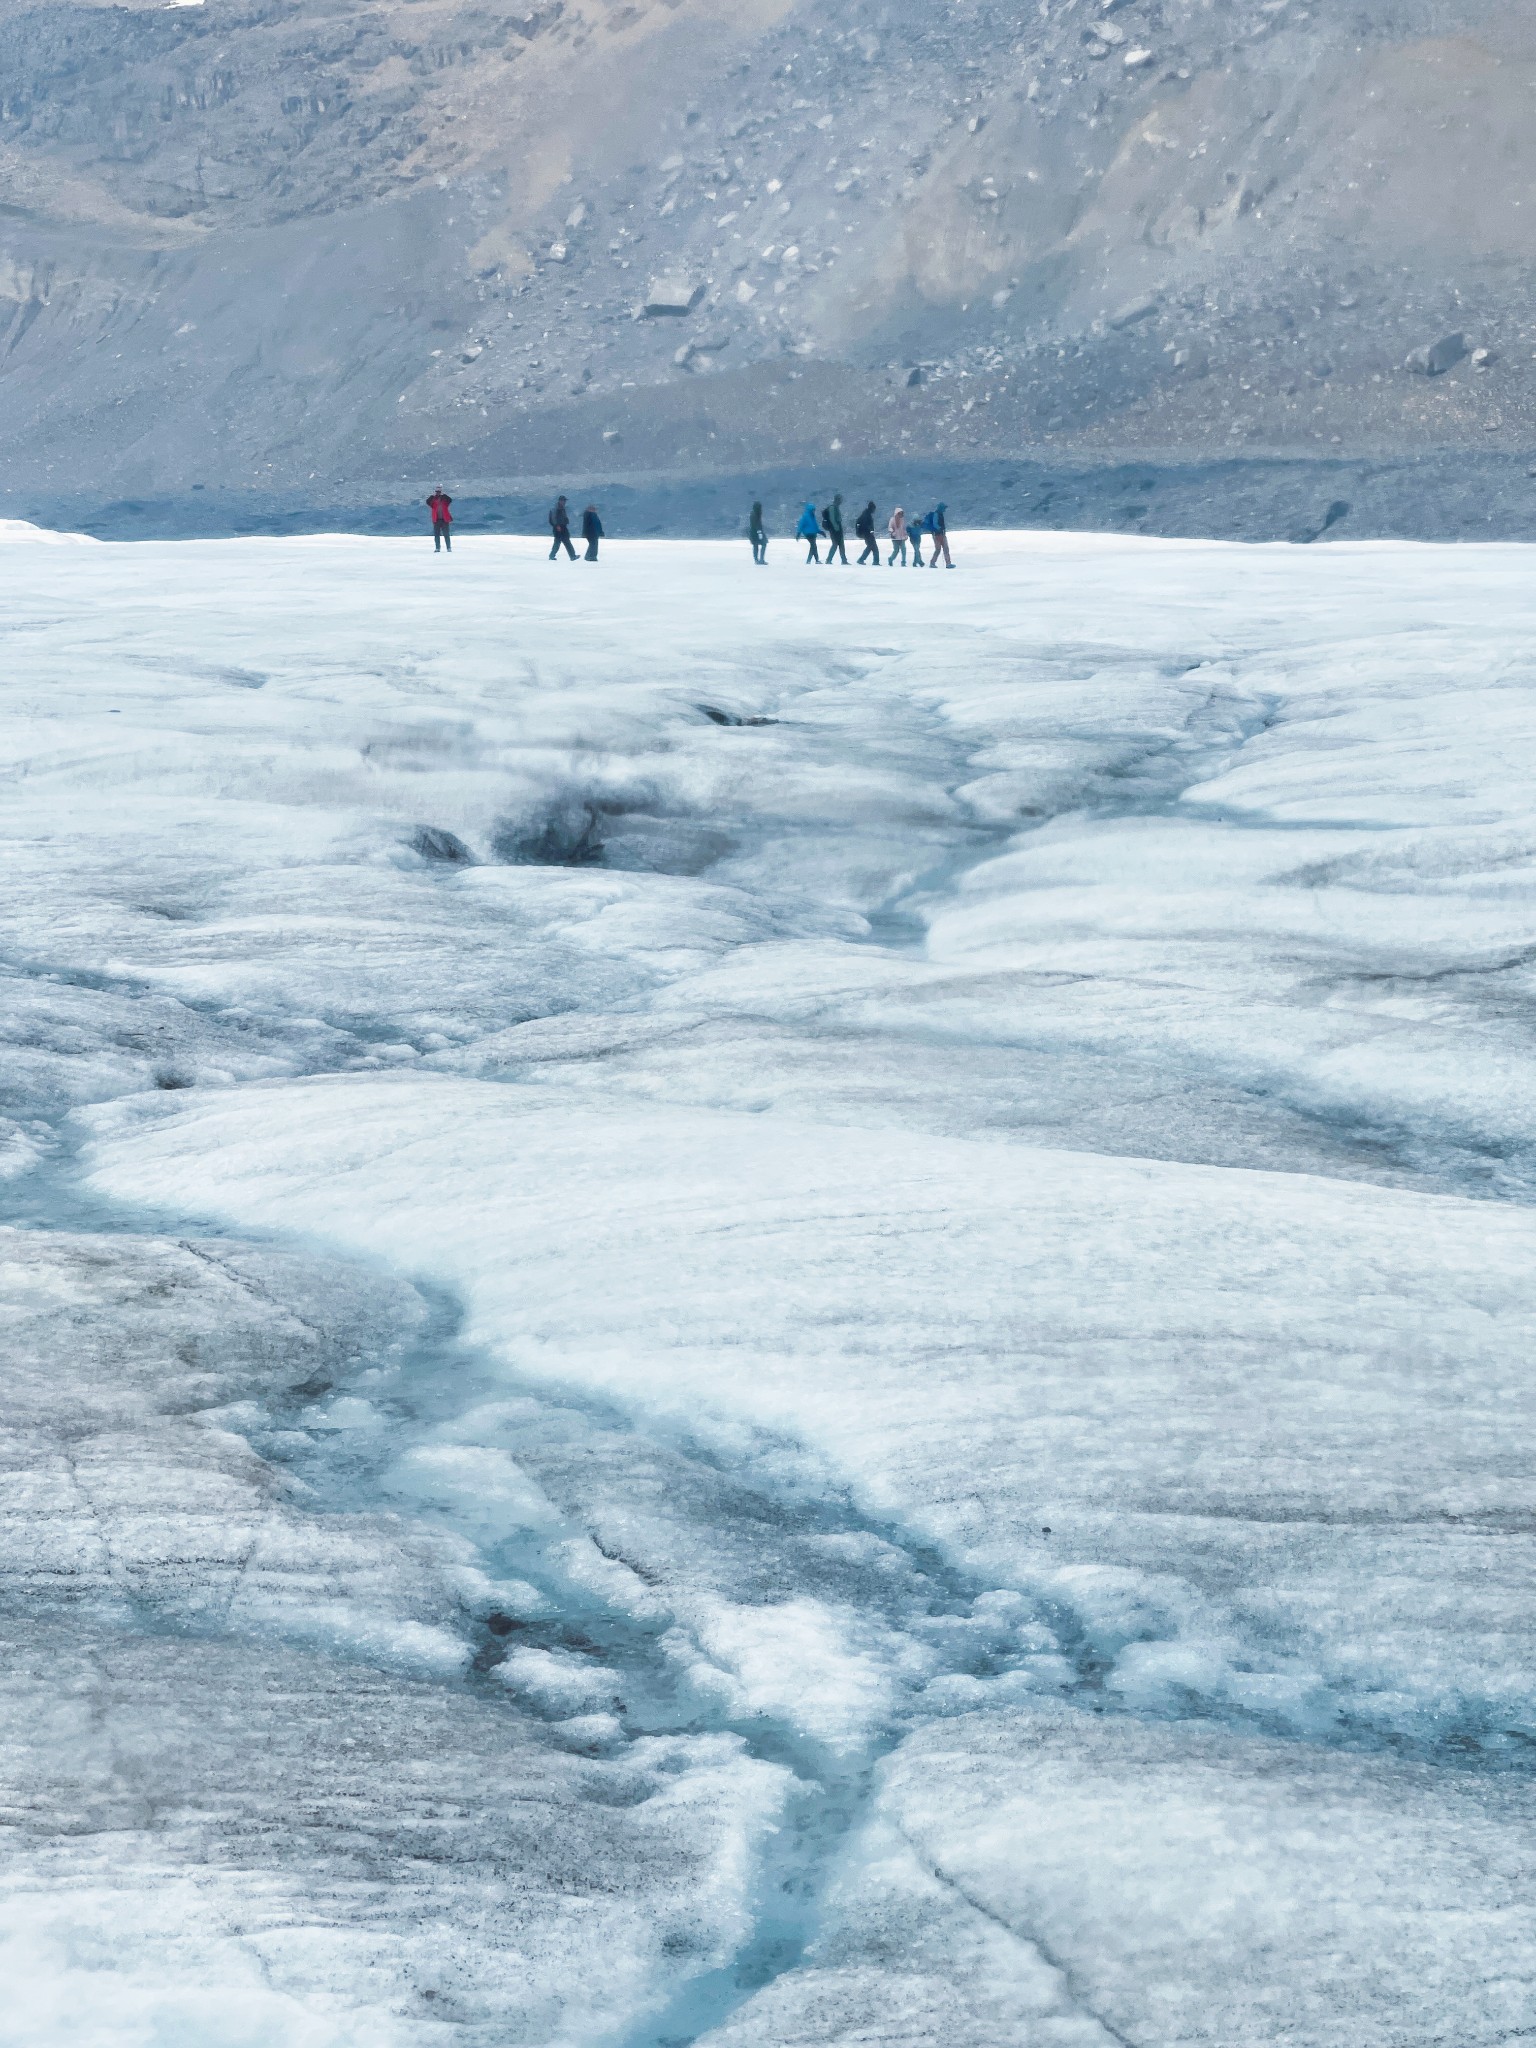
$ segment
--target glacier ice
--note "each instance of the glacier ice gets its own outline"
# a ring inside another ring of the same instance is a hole
[[[1536,743],[1526,551],[1347,544],[1311,551],[1038,536],[962,535],[956,578],[806,578],[790,559],[748,579],[734,548],[631,544],[574,592],[516,541],[461,546],[448,579],[420,547],[353,539],[68,548],[9,532],[20,677],[0,711],[10,918],[3,958],[0,1303],[9,1342],[0,1537],[8,1936],[22,1986],[0,2040],[673,2043],[1367,2043],[1495,2042],[1536,2023],[1526,1864],[1536,1679],[1532,1557],[1530,888]]]

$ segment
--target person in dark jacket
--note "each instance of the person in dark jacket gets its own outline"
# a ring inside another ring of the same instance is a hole
[[[584,560],[597,561],[599,540],[603,535],[604,529],[595,505],[589,503],[582,513],[581,528],[586,545]]]
[[[805,540],[808,545],[807,564],[820,562],[818,547],[820,528],[813,501],[806,501],[796,528],[796,537]]]
[[[827,565],[831,565],[836,558],[841,558],[843,565],[847,566],[844,523],[842,513],[842,493],[836,493],[829,507],[824,508],[821,515],[822,527],[828,541]]]
[[[566,497],[562,494],[547,516],[553,537],[549,560],[556,560],[562,545],[572,561],[577,558],[571,540],[569,516]]]
[[[452,500],[440,485],[425,502],[431,514],[435,553],[446,549],[451,553]]]
[[[857,565],[861,565],[867,561],[878,567],[880,561],[879,546],[876,537],[876,501],[869,500],[855,523],[855,533],[864,543]]]
[[[954,564],[950,555],[947,537],[946,506],[942,500],[925,522],[925,529],[931,536],[930,568],[937,567],[941,551],[947,568],[953,568]]]
[[[751,543],[754,563],[761,565],[766,565],[766,551],[768,540],[761,501],[754,501],[749,520],[749,539]]]

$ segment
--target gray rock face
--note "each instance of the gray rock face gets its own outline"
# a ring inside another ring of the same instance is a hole
[[[996,0],[854,0],[833,19],[806,0],[742,7],[715,0],[558,0],[509,14],[472,0],[222,0],[176,8],[36,0],[0,22],[0,446],[12,495],[91,487],[117,495],[219,488],[306,496],[357,488],[377,501],[437,470],[480,488],[559,471],[702,473],[875,454],[966,463],[1025,450],[1041,457],[1399,454],[1536,435],[1522,272],[1536,193],[1536,21],[1493,0],[1375,0],[1355,12],[1170,0],[1019,11]],[[677,363],[674,320],[693,310],[732,341],[728,356]],[[1470,315],[1497,379],[1445,350]],[[1468,194],[1472,155],[1499,159],[1501,178]]]

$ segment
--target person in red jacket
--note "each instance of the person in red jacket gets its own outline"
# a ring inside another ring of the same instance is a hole
[[[434,544],[434,552],[440,551],[445,547],[451,553],[452,500],[440,485],[426,501],[432,517]]]

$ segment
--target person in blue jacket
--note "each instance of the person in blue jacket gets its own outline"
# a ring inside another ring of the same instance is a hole
[[[807,563],[820,562],[819,547],[820,523],[813,501],[806,501],[796,528],[796,535],[808,543]]]
[[[605,531],[596,507],[589,502],[582,515],[581,528],[586,547],[584,560],[595,561],[599,559],[599,542]]]

